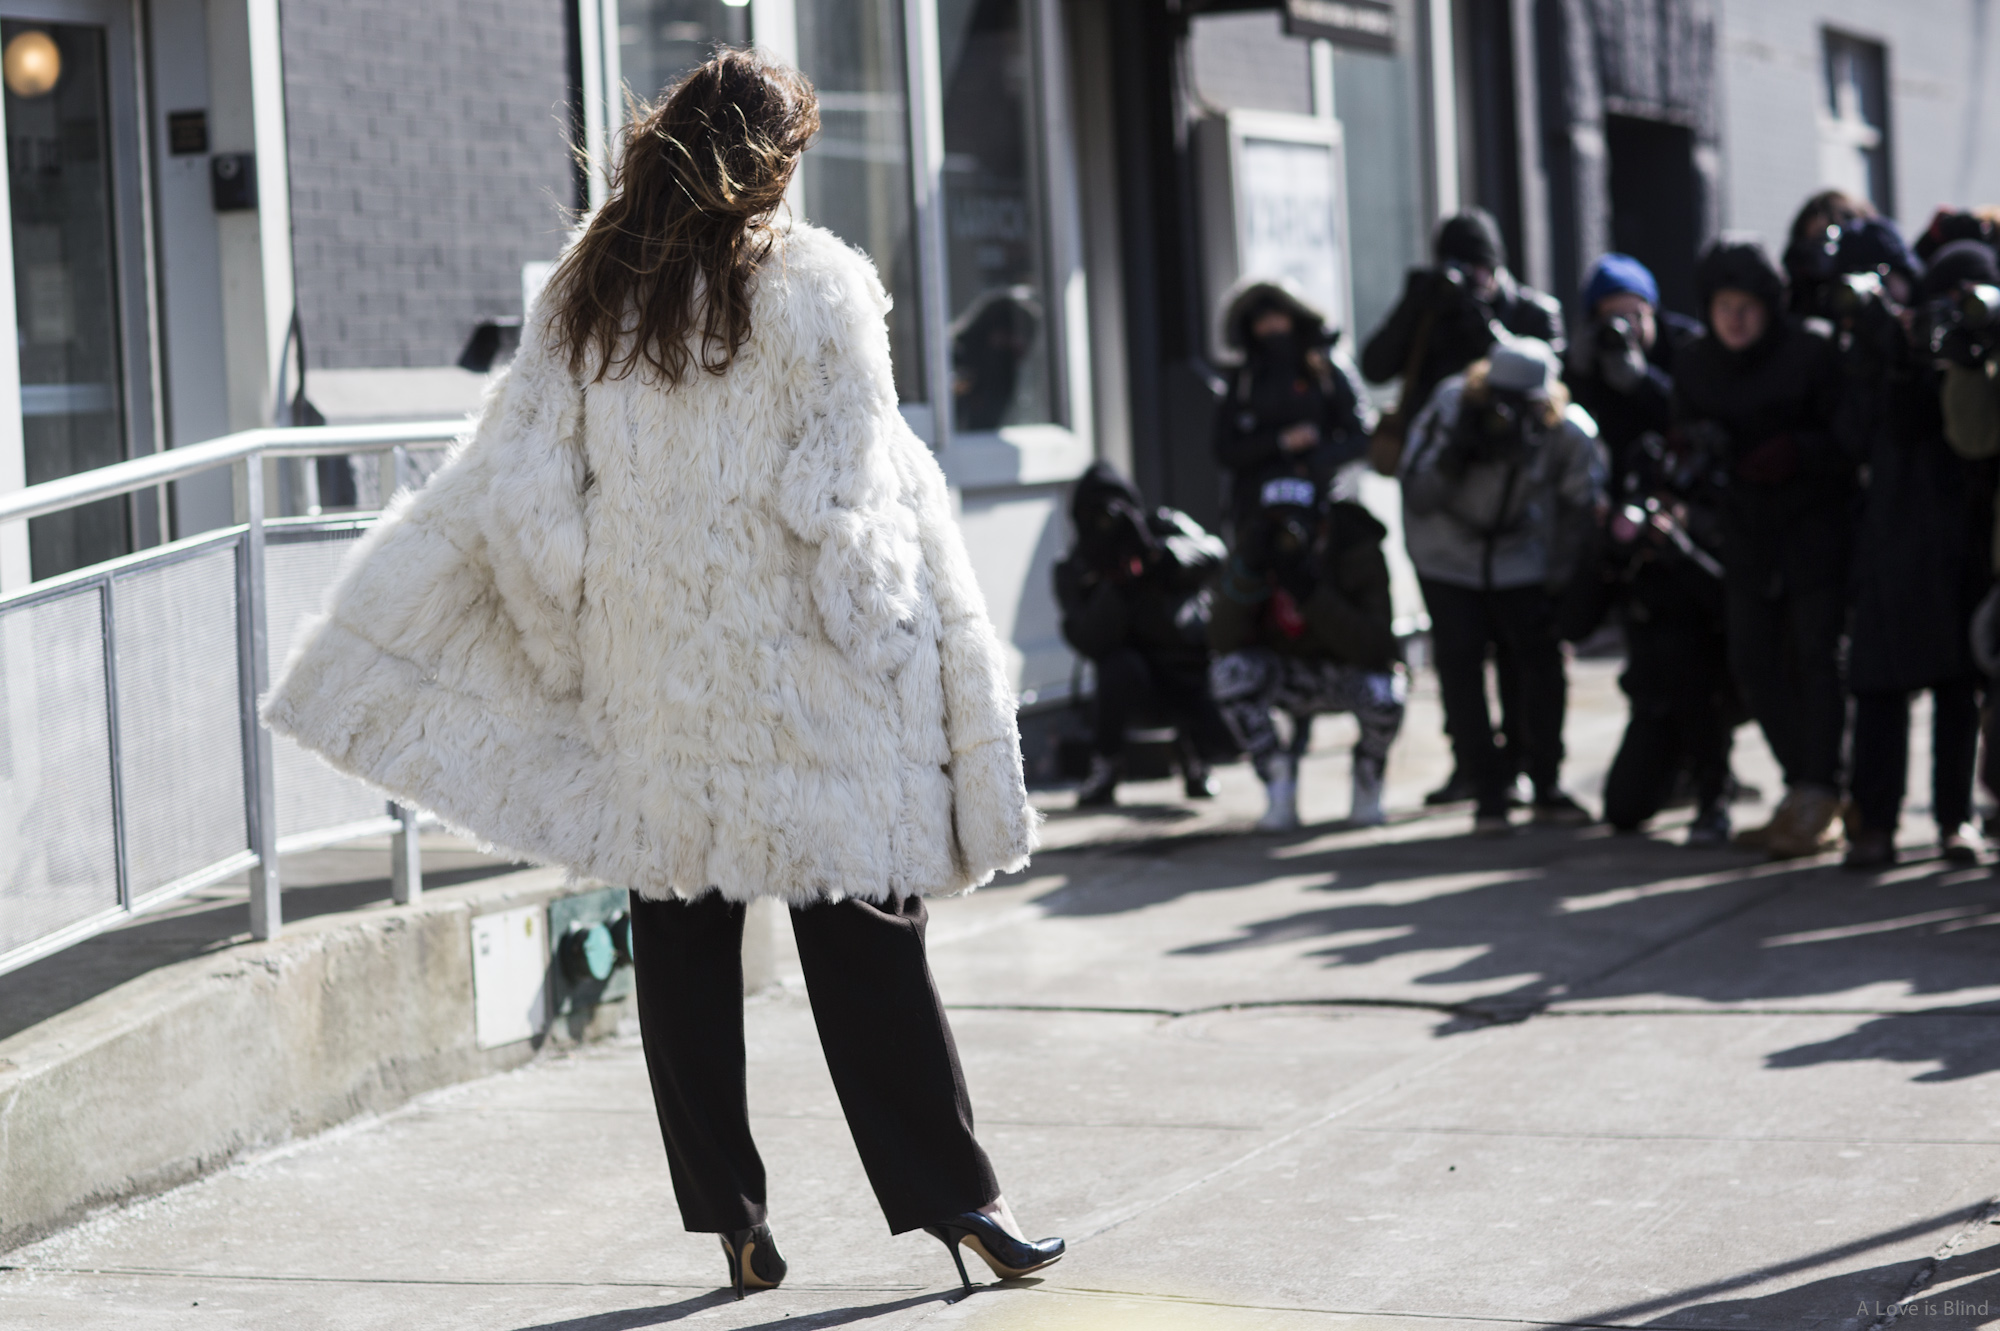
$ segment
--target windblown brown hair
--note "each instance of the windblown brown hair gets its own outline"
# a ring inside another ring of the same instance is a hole
[[[820,127],[816,94],[805,76],[754,51],[723,50],[672,87],[657,105],[637,107],[611,182],[611,194],[551,274],[554,339],[578,376],[623,378],[644,366],[668,386],[683,384],[696,371],[726,373],[750,333],[749,282],[772,248],[772,215],[783,199],[799,157]]]

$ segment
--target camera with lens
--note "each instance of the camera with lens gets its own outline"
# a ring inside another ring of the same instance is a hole
[[[1975,368],[2000,349],[2000,288],[1984,284],[1966,284],[1957,291],[1933,299],[1918,311],[1917,326],[1919,342],[1933,358]]]
[[[1309,479],[1288,477],[1269,480],[1261,487],[1259,508],[1238,532],[1238,559],[1247,571],[1257,574],[1283,573],[1297,568],[1311,552],[1317,532],[1320,509],[1318,489]]]
[[[1720,547],[1719,516],[1715,502],[1727,481],[1714,450],[1682,434],[1670,439],[1649,431],[1636,441],[1617,501],[1606,520],[1606,534],[1614,556],[1622,561],[1683,558],[1714,578],[1722,576],[1720,566],[1708,549]]]
[[[1530,425],[1540,407],[1521,394],[1489,388],[1480,399],[1468,394],[1460,397],[1458,416],[1443,460],[1448,467],[1460,471],[1473,465],[1505,464],[1516,460],[1525,451]]]
[[[1090,567],[1099,575],[1116,579],[1136,576],[1150,563],[1158,545],[1143,512],[1124,500],[1113,500],[1088,518],[1079,532],[1079,547]]]

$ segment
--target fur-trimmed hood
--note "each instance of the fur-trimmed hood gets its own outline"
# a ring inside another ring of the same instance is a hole
[[[896,409],[885,321],[888,302],[870,262],[822,230],[801,224],[785,230],[753,285],[751,334],[730,371],[666,390],[640,376],[581,384],[536,318],[467,436],[424,490],[400,497],[351,558],[322,616],[307,625],[262,709],[266,722],[345,770],[500,847],[650,896],[890,900],[969,888],[1026,863],[1038,823],[1025,795],[1012,688],[936,462]]]

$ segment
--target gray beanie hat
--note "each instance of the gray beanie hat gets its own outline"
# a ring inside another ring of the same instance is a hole
[[[1538,339],[1509,337],[1494,344],[1488,355],[1490,366],[1488,383],[1497,390],[1520,393],[1530,398],[1547,399],[1554,384],[1560,379],[1561,367],[1558,358],[1548,343]]]

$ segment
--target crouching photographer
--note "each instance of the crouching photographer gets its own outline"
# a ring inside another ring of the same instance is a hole
[[[1610,613],[1619,616],[1628,661],[1619,681],[1629,700],[1628,725],[1606,780],[1604,820],[1621,832],[1635,831],[1668,803],[1683,771],[1692,776],[1697,812],[1685,836],[1689,846],[1725,845],[1731,833],[1728,806],[1732,733],[1744,714],[1728,659],[1719,502],[1727,478],[1718,472],[1716,448],[1698,432],[1642,435],[1628,446],[1595,553],[1573,583],[1563,608],[1563,636],[1575,641],[1590,634]]]
[[[1351,823],[1380,825],[1386,760],[1405,713],[1406,682],[1392,625],[1388,568],[1381,549],[1385,528],[1357,502],[1321,502],[1319,489],[1307,479],[1275,478],[1262,485],[1257,508],[1238,526],[1236,548],[1220,583],[1210,625],[1213,693],[1234,735],[1266,786],[1268,807],[1257,827],[1278,832],[1298,827],[1297,774],[1316,714],[1351,711],[1361,727],[1353,758]],[[1273,712],[1285,711],[1292,722],[1289,746],[1279,740]]]
[[[1135,488],[1102,462],[1093,465],[1075,484],[1070,505],[1077,543],[1053,571],[1063,637],[1096,668],[1092,766],[1077,795],[1081,807],[1114,804],[1128,728],[1143,720],[1165,720],[1178,729],[1178,755],[1187,795],[1201,799],[1213,795],[1208,762],[1234,750],[1229,731],[1208,692],[1209,577],[1223,564],[1225,546],[1183,513],[1165,507],[1148,512]]]
[[[1405,537],[1429,609],[1441,699],[1457,765],[1476,785],[1475,831],[1503,835],[1509,828],[1506,773],[1487,706],[1485,663],[1489,647],[1512,659],[1518,675],[1523,767],[1534,785],[1534,820],[1559,826],[1587,823],[1590,816],[1559,787],[1567,671],[1555,628],[1553,590],[1567,584],[1605,495],[1606,461],[1586,415],[1569,409],[1556,354],[1545,342],[1509,339],[1460,377],[1446,381],[1414,425],[1402,472]]]

